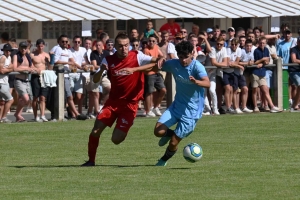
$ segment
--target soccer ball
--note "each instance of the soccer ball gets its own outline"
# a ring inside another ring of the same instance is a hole
[[[200,145],[196,143],[191,143],[187,145],[186,145],[183,150],[183,157],[189,162],[193,163],[199,161],[202,157],[203,153],[202,149]]]

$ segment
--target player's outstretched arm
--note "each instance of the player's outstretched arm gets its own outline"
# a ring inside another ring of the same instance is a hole
[[[93,82],[95,83],[99,82],[101,78],[104,71],[107,70],[108,70],[108,68],[106,64],[101,64],[100,69],[100,71],[96,72],[93,77]]]
[[[208,77],[207,76],[203,77],[199,80],[196,79],[192,76],[188,77],[190,78],[190,81],[197,85],[202,87],[209,88],[210,86],[210,82]]]

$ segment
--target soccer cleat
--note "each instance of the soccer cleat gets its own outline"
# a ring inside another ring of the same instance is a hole
[[[88,167],[95,166],[95,162],[90,161],[86,161],[85,163],[80,166],[84,167]]]
[[[159,146],[163,146],[167,144],[171,138],[172,137],[165,136],[161,137],[161,138],[158,143]]]
[[[167,161],[163,161],[161,158],[160,161],[159,159],[155,166],[166,166],[167,165]]]

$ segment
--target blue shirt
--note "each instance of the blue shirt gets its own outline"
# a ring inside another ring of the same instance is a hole
[[[294,46],[296,47],[291,48],[291,54],[295,54],[296,58],[296,59],[300,60],[300,48],[297,47],[299,46]],[[300,65],[296,66],[289,66],[288,69],[289,72],[300,72]],[[292,63],[291,58],[290,59],[290,63]]]
[[[195,84],[190,81],[189,76],[193,76],[195,79],[199,80],[207,75],[206,71],[203,65],[197,60],[193,60],[190,65],[185,67],[181,65],[179,59],[172,59],[174,60],[169,60],[164,63],[162,70],[172,73],[174,77],[176,84],[176,92],[175,99],[170,108],[172,110],[176,117],[180,118],[185,117],[191,119],[197,119],[201,118],[204,105],[204,88]]]
[[[277,55],[283,59],[283,64],[289,63],[290,55],[290,49],[292,45],[293,40],[291,38],[290,42],[287,42],[284,40],[277,44],[277,48],[276,46],[277,51]],[[286,69],[287,69],[287,66],[282,66]]]
[[[254,50],[254,59],[255,63],[256,61],[261,59],[265,57],[268,57],[269,59],[270,56],[268,48],[265,47],[263,50],[259,47]],[[254,74],[261,77],[265,77],[266,75],[266,69],[264,66],[260,68],[253,68],[255,69],[251,72]]]

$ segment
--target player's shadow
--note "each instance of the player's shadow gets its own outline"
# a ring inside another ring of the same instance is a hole
[[[9,167],[21,169],[24,168],[67,168],[82,167],[79,165],[29,165],[27,166],[23,165],[19,165],[21,166],[9,166]],[[143,167],[155,167],[155,165],[123,165],[107,165],[102,164],[94,166],[92,167],[107,167],[122,168],[126,168]],[[83,167],[81,168],[85,168],[87,167]]]
[[[184,167],[179,168],[181,167],[179,167],[177,168],[168,168],[171,170],[190,170],[192,168]]]

